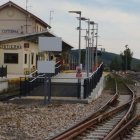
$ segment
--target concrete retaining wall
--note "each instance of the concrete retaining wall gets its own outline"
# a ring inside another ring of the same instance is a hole
[[[92,100],[97,99],[101,94],[105,86],[105,78],[103,75],[100,80],[95,89],[93,89],[93,90],[90,97]]]
[[[59,83],[55,82],[56,83],[52,82],[51,87],[51,96],[58,97],[77,97],[78,90],[77,85],[77,83],[61,83],[63,82]],[[46,87],[45,89],[43,84],[39,86],[32,91],[27,95],[32,96],[44,96],[45,94],[48,95],[48,87]]]
[[[8,88],[8,80],[6,79],[0,78],[0,92],[4,91],[2,90],[7,90]]]

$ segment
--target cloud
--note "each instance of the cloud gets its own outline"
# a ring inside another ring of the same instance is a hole
[[[78,34],[76,30],[75,29],[78,24],[78,21],[74,18],[79,15],[74,14],[70,14],[66,11],[73,10],[81,10],[83,16],[91,18],[91,20],[94,20],[99,23],[99,33],[101,36],[99,39],[99,43],[105,46],[107,50],[112,51],[116,53],[120,53],[123,49],[123,45],[128,44],[130,44],[130,48],[132,46],[132,51],[134,51],[134,55],[135,57],[139,57],[139,55],[136,50],[140,49],[139,48],[138,44],[140,44],[139,40],[140,36],[138,32],[136,31],[140,30],[139,24],[140,20],[138,15],[133,13],[129,13],[113,7],[108,9],[100,9],[99,7],[95,7],[93,8],[85,5],[77,4],[73,2],[73,3],[66,1],[61,2],[61,3],[57,1],[49,1],[50,5],[53,5],[52,9],[55,9],[54,13],[54,30],[59,34],[66,40],[75,46],[77,46],[78,42]],[[49,6],[44,6],[45,7],[41,9],[45,9],[50,8]],[[88,26],[85,24],[83,24],[84,28]],[[82,46],[85,46],[84,41],[81,42],[83,42]],[[43,14],[43,10],[42,12],[41,16]],[[57,20],[55,20],[56,17]],[[136,49],[133,48],[135,47]]]
[[[138,53],[140,41],[140,36],[138,32],[140,29],[140,21],[138,7],[139,0],[126,0],[116,0],[118,1],[110,0],[88,0],[84,1],[80,0],[78,1],[74,0],[68,1],[70,0],[61,0],[61,2],[58,0],[29,0],[29,4],[32,7],[28,10],[42,19],[49,24],[50,12],[52,9],[54,12],[52,16],[53,16],[52,23],[52,31],[74,46],[78,48],[78,30],[77,32],[76,28],[78,25],[78,20],[75,18],[79,15],[75,14],[71,14],[67,12],[70,10],[78,10],[82,11],[82,16],[89,18],[94,21],[98,23],[99,23],[99,44],[102,44],[106,49],[106,51],[111,51],[116,53],[120,53],[124,48],[122,47],[126,44],[130,45],[130,49],[133,45],[132,50],[134,53],[135,58],[136,57],[140,57]],[[12,0],[19,5],[23,6],[24,9],[25,7],[25,1],[18,0]],[[84,22],[82,22],[82,28],[87,28],[87,24]],[[82,45],[84,48],[85,44],[85,43],[84,39],[82,39]],[[1,4],[7,1],[5,0],[1,0],[0,4]],[[82,31],[83,36],[85,33],[85,31]],[[137,8],[132,8],[135,7]]]

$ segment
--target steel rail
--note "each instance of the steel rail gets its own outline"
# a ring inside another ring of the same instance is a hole
[[[39,71],[37,70],[34,71],[28,75],[26,76],[29,77],[34,77],[32,75],[37,72]]]
[[[84,123],[89,120],[89,119],[94,118],[100,115],[101,115],[101,113],[107,109],[108,105],[112,104],[117,100],[118,96],[118,92],[117,83],[115,79],[115,93],[111,99],[107,102],[100,108],[96,111],[94,112],[86,118],[80,121],[80,122],[73,126],[68,129],[62,133],[62,134],[68,131],[70,131],[70,130],[75,128],[79,125]],[[55,138],[54,136],[53,140]]]
[[[125,104],[121,106],[116,108],[117,109],[114,109],[111,111],[98,116],[95,118],[90,120],[86,119],[88,121],[83,122],[85,123],[82,122],[78,125],[69,129],[58,135],[52,139],[50,140],[63,140],[67,139],[68,140],[76,136],[84,131],[91,126],[95,125],[96,124],[101,121],[106,119],[119,111],[120,111],[125,108],[129,106],[127,105],[130,105],[130,108],[129,108],[127,113],[126,114],[123,118],[122,121],[120,121],[119,125],[118,125],[104,138],[109,138],[111,136],[114,131],[119,129],[119,128],[122,124],[122,123],[126,122],[126,120],[132,110],[134,105],[133,105],[135,101],[135,96],[134,92],[132,92],[132,96],[133,96],[132,100]],[[114,96],[118,96],[118,93],[116,92],[117,94]],[[100,111],[102,110],[101,108]],[[109,139],[105,139],[107,140]]]
[[[133,127],[136,123],[140,121],[140,114],[138,115],[137,115],[134,117],[126,124],[113,135],[109,138],[109,140],[113,140],[117,138],[121,138],[119,139],[123,138],[123,136],[125,133],[127,131],[133,128]]]
[[[133,127],[136,123],[140,121],[140,114],[136,115],[130,120],[121,128],[109,138],[109,140],[113,140],[118,137],[121,139],[122,137],[123,139],[123,135],[124,135],[126,131],[128,131],[133,128]],[[140,97],[137,97],[136,99],[136,103],[140,98]]]
[[[136,98],[135,95],[134,90],[133,92],[129,86],[125,84],[129,90],[130,90],[132,94],[132,98],[129,109],[128,110],[126,114],[122,119],[114,128],[115,129],[111,129],[113,130],[102,140],[109,140],[112,135],[114,135],[114,133],[115,133],[120,129],[122,125],[126,123],[132,114],[134,107]]]
[[[116,108],[111,111],[104,113],[98,116],[97,117],[87,121],[84,123],[82,123],[76,127],[68,130],[52,138],[51,140],[66,140],[66,139],[68,140],[76,136],[84,131],[88,128],[108,118],[109,117],[110,117],[115,114],[119,111],[123,110],[121,109],[126,109],[130,103],[132,101],[130,101],[128,102],[123,105]]]

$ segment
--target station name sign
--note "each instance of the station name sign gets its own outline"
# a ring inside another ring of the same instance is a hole
[[[11,49],[9,50],[14,49],[21,49],[23,47],[20,45],[2,45],[1,44],[0,49]]]
[[[1,33],[19,33],[19,31],[18,30],[10,29],[3,29],[2,28]]]

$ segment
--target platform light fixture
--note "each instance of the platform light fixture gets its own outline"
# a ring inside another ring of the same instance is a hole
[[[90,52],[89,51],[90,37],[90,19],[89,18],[81,17],[81,20],[89,22],[88,23],[87,36],[88,36],[87,39],[88,42],[86,48],[86,52],[87,64],[86,69],[87,67],[87,77],[89,77],[89,58],[90,60],[89,55]]]
[[[80,68],[81,60],[81,13],[83,12],[79,11],[69,11],[69,13],[74,13],[79,14],[79,51],[78,64]]]

